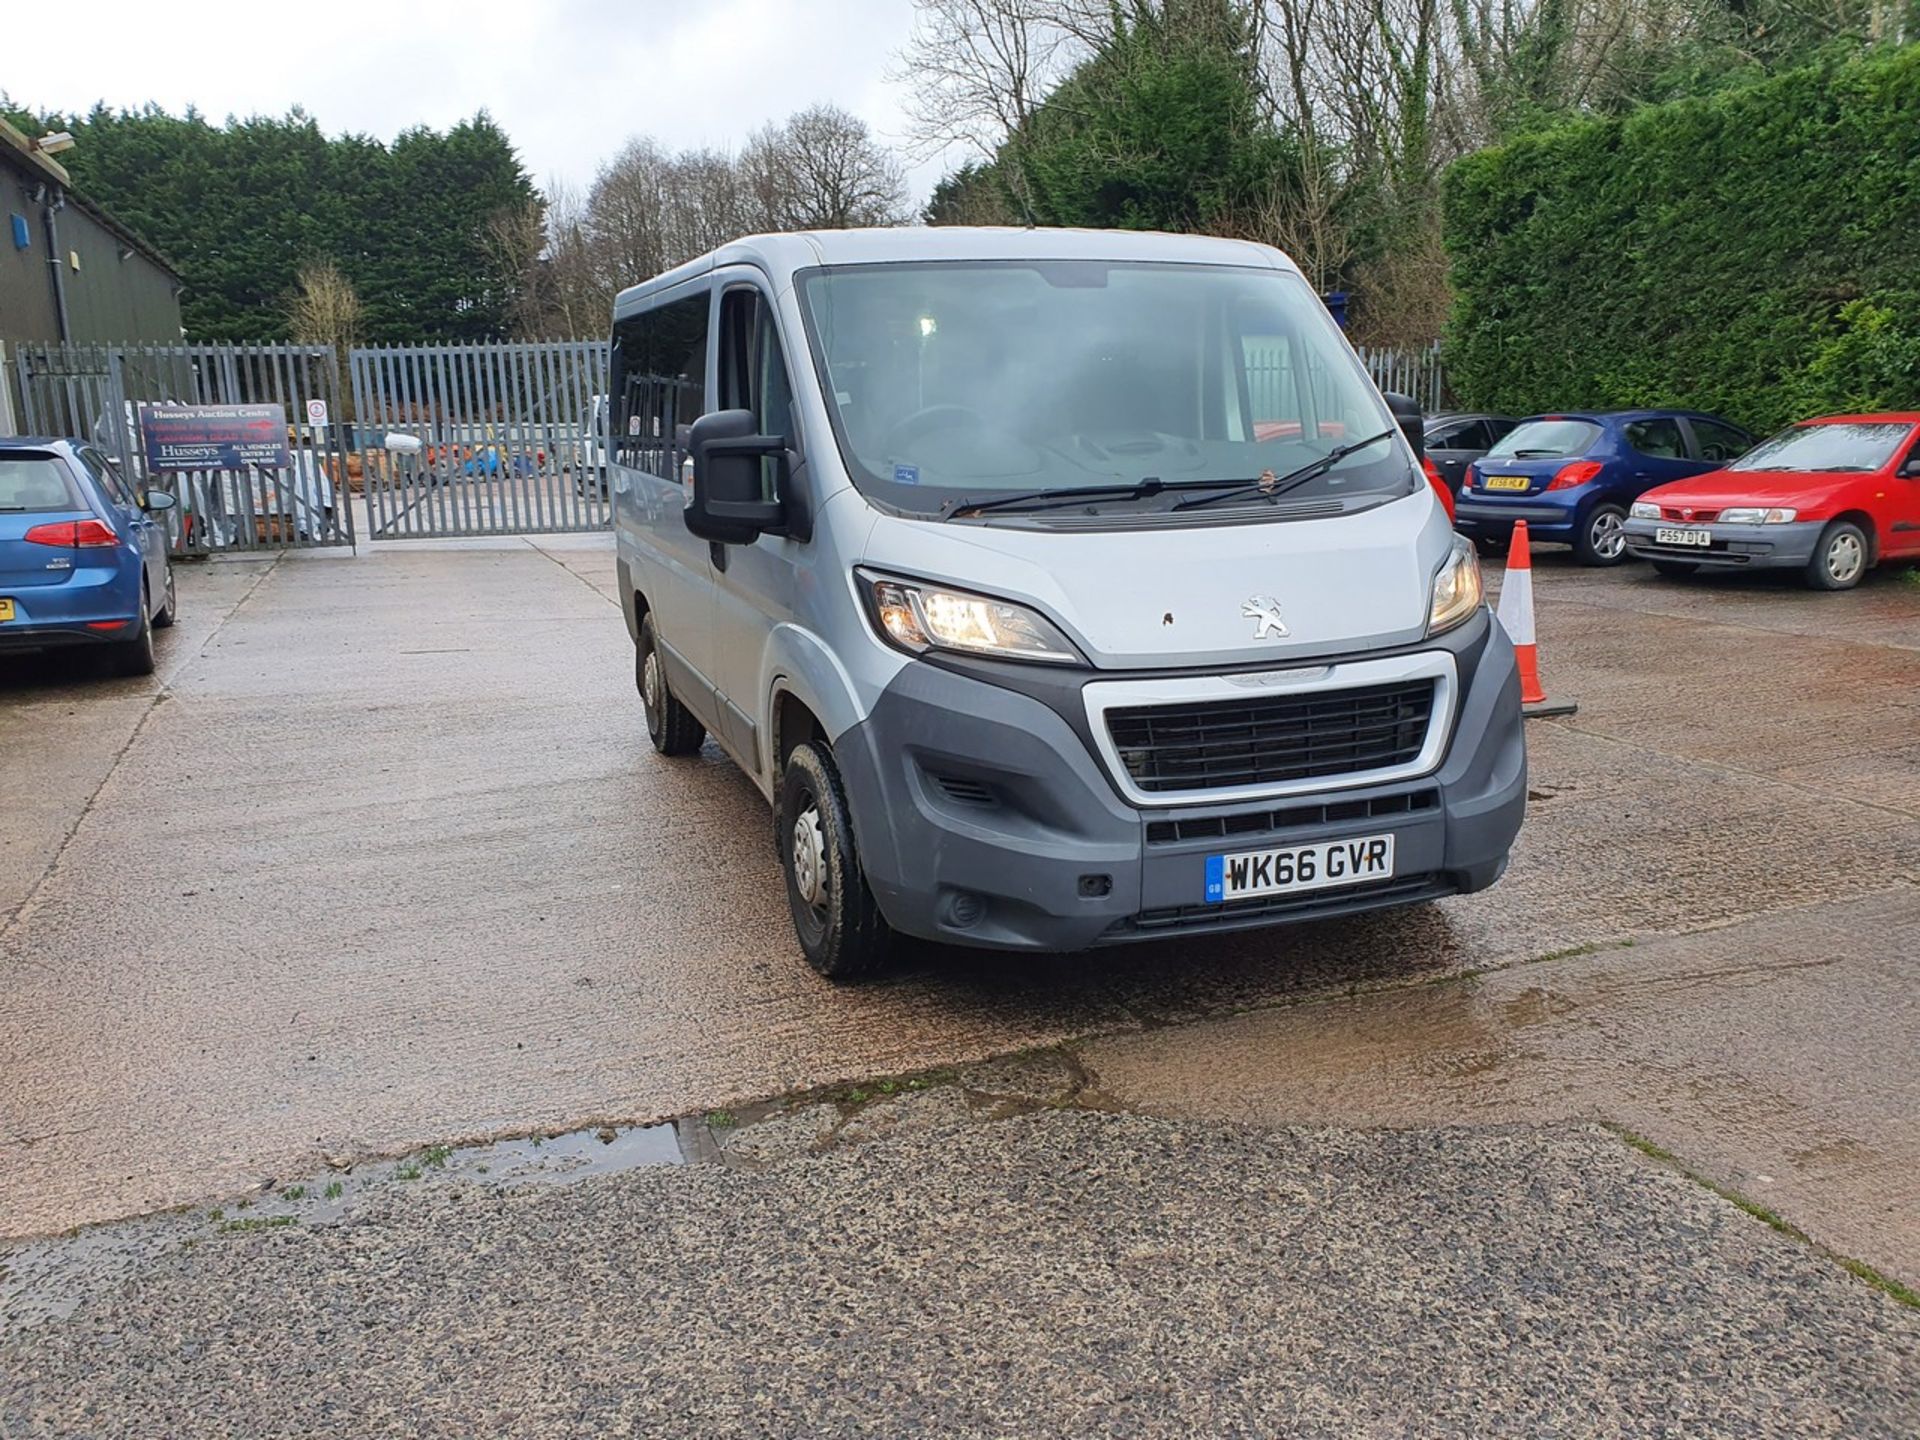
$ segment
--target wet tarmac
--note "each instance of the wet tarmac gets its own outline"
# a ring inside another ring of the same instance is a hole
[[[1581,712],[1532,730],[1534,803],[1509,877],[1489,893],[1359,922],[1042,960],[920,949],[884,984],[839,991],[813,977],[794,951],[760,797],[718,754],[667,765],[646,747],[605,536],[215,563],[182,570],[183,626],[163,638],[156,682],[70,680],[54,665],[0,666],[5,849],[0,849],[0,1058],[0,1235],[16,1236],[277,1188],[326,1167],[440,1146],[652,1122],[809,1088],[1362,989],[1458,976],[1588,946],[1692,932],[1839,901],[1909,902],[1920,863],[1920,587],[1886,575],[1853,596],[1813,596],[1751,581],[1678,587],[1636,569],[1597,575],[1543,557],[1536,571],[1546,680]],[[1831,997],[1837,1013],[1881,1007],[1880,989]],[[1606,950],[1592,964],[1630,973],[1639,950]]]
[[[1596,1119],[1649,1141],[1840,1254],[1864,1262],[1920,1293],[1920,919],[1914,891],[1891,891],[1868,898],[1814,906],[1685,936],[1658,938],[1456,981],[1332,998],[1220,1020],[1094,1040],[1074,1049],[1090,1087],[1109,1104],[1173,1115],[1255,1123],[1414,1128]]]

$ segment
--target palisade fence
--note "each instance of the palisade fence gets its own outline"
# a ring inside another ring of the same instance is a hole
[[[1418,401],[1429,415],[1441,411],[1450,400],[1443,369],[1440,342],[1436,340],[1422,347],[1356,347],[1356,353],[1380,390],[1405,394]]]
[[[84,439],[111,458],[137,490],[151,483],[177,492],[181,504],[166,515],[175,554],[349,545],[354,539],[352,507],[347,503],[345,449],[340,426],[309,421],[309,413],[336,418],[340,412],[338,353],[329,346],[280,344],[79,345],[16,343],[11,347],[16,424],[20,433]],[[251,465],[242,470],[209,469],[148,475],[138,419],[143,407],[278,404],[286,420],[287,466]]]
[[[1293,348],[1283,339],[1247,341],[1244,362],[1256,438],[1299,436],[1303,429],[1302,411],[1326,393],[1327,379],[1321,357],[1312,354],[1303,357],[1306,374],[1299,373]],[[1417,349],[1355,347],[1359,359],[1380,390],[1409,395],[1429,414],[1439,412],[1447,396],[1438,342]],[[1324,415],[1320,419],[1320,433],[1327,437],[1337,433]]]
[[[350,354],[356,437],[370,539],[555,533],[604,529],[612,522],[605,464],[608,354],[604,340],[357,347]],[[413,450],[390,449],[388,437],[398,435],[419,442]]]

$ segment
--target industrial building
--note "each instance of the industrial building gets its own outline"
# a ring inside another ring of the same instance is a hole
[[[182,337],[180,302],[181,277],[153,247],[73,190],[67,170],[34,139],[0,119],[0,287],[0,342],[178,342]]]

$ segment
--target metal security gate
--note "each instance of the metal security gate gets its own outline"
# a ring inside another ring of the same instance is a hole
[[[370,539],[591,531],[610,526],[610,506],[606,472],[607,348],[603,340],[357,348],[350,353],[356,424]],[[389,450],[389,434],[409,435],[419,442],[418,451]]]
[[[19,424],[24,433],[84,438],[111,456],[133,483],[174,490],[181,504],[167,514],[175,554],[207,554],[221,551],[352,545],[354,536],[339,404],[337,354],[333,347],[289,344],[73,345],[19,344],[15,356],[22,408]],[[287,428],[287,465],[148,474],[138,418],[142,406],[278,405]]]

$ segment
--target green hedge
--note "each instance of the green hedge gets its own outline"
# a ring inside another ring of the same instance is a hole
[[[1447,342],[1448,376],[1463,402],[1521,414],[1564,407],[1687,406],[1720,413],[1764,432],[1805,415],[1851,409],[1920,408],[1920,45],[1836,69],[1787,73],[1738,91],[1646,109],[1619,120],[1580,122],[1462,159],[1445,177],[1445,228],[1456,299]]]

